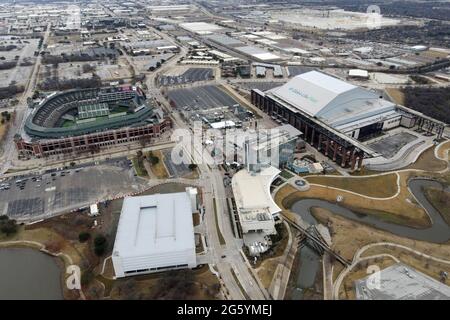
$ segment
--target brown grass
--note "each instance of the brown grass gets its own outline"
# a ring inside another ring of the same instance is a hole
[[[339,291],[339,295],[340,299],[352,300],[356,300],[356,294],[354,285],[354,281],[360,279],[367,277],[369,275],[367,272],[367,266],[370,264],[376,264],[380,269],[384,269],[396,263],[392,258],[388,257],[379,257],[374,259],[369,259],[360,263],[354,267],[354,269],[347,275],[342,283]]]
[[[376,197],[383,198],[393,196],[397,191],[397,174],[388,174],[386,175],[363,178],[334,177],[317,176],[304,178],[311,183],[323,185],[346,190],[372,197]]]
[[[434,154],[434,147],[431,147],[422,153],[414,164],[412,164],[405,168],[406,169],[414,169],[430,171],[439,171],[443,170],[447,168],[447,162],[437,159]]]
[[[156,177],[162,179],[168,178],[168,174],[165,167],[164,162],[164,157],[160,150],[156,150],[158,151],[152,151],[152,154],[159,159],[158,163],[155,165],[151,165],[151,170]]]
[[[344,199],[340,204],[356,212],[364,214],[374,215],[383,220],[419,228],[430,227],[429,217],[423,209],[415,203],[407,187],[407,180],[414,174],[407,172],[401,172],[400,179],[401,193],[396,197],[389,200],[379,200],[369,199],[343,191],[339,191],[319,186],[311,186],[310,190],[306,191],[297,191],[291,186],[281,188],[275,197],[277,203],[281,202],[284,208],[290,208],[294,203],[303,198],[309,198],[320,199],[332,202],[335,202],[338,195],[342,195]]]
[[[450,192],[448,192],[434,188],[425,188],[424,193],[426,197],[434,207],[441,215],[446,222],[446,223],[450,225]]]
[[[402,105],[404,105],[405,101],[405,96],[402,90],[397,88],[387,88],[385,89],[389,95],[394,101],[396,103]]]
[[[441,145],[439,149],[437,151],[438,156],[441,158],[445,158],[449,159],[450,141],[450,140]]]

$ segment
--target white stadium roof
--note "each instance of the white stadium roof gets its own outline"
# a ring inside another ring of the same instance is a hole
[[[282,86],[269,90],[268,93],[289,104],[294,110],[302,112],[310,116],[321,120],[333,127],[339,126],[349,122],[355,121],[394,110],[396,105],[386,100],[382,99],[378,94],[353,85],[341,80],[317,71],[311,71],[295,77],[287,83]]]
[[[179,193],[159,194],[146,196],[134,197],[129,197],[125,198],[123,205],[114,245],[113,254],[122,258],[160,254],[168,253],[178,251],[188,250],[195,247],[194,236],[192,212],[190,199],[186,192]],[[132,265],[124,268],[127,269],[133,269]]]

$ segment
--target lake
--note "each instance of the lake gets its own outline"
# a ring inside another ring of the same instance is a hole
[[[0,300],[10,299],[31,300],[59,300],[63,299],[61,279],[61,270],[57,263],[56,259],[37,250],[26,248],[0,248]]]

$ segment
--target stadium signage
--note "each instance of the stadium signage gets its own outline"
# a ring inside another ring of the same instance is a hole
[[[290,86],[289,91],[290,91],[310,101],[313,103],[317,103],[318,101],[317,99],[295,88],[291,87]]]

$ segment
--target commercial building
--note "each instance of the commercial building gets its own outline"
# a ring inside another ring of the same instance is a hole
[[[142,140],[148,141],[159,136],[171,128],[171,121],[161,110],[148,101],[142,90],[136,87],[124,86],[92,89],[72,90],[51,94],[32,110],[27,119],[23,131],[14,138],[20,156],[25,157],[31,156],[42,157],[59,154],[81,153],[97,151],[102,148]]]
[[[271,184],[281,171],[274,167],[266,167],[258,172],[250,171],[244,169],[237,172],[232,179],[232,185],[234,197],[236,203],[239,219],[243,233],[256,232],[263,232],[270,235],[276,233],[274,226],[274,220],[273,216],[281,211],[272,198],[270,188]]]
[[[364,158],[379,156],[379,154],[364,144],[364,141],[384,131],[400,126],[403,118],[413,118],[413,123],[430,134],[435,133],[439,139],[444,131],[445,124],[420,113],[395,104],[382,98],[378,93],[361,88],[341,80],[317,71],[311,71],[296,76],[287,83],[279,87],[263,92],[254,88],[251,94],[252,103],[278,121],[288,123],[302,131],[304,140],[344,167],[349,167],[353,170],[361,167]]]
[[[122,277],[176,269],[193,268],[197,266],[196,259],[193,219],[192,213],[196,210],[196,188],[187,188],[185,192],[162,194],[125,198],[122,208],[115,240],[112,256],[113,265],[116,277]]]

